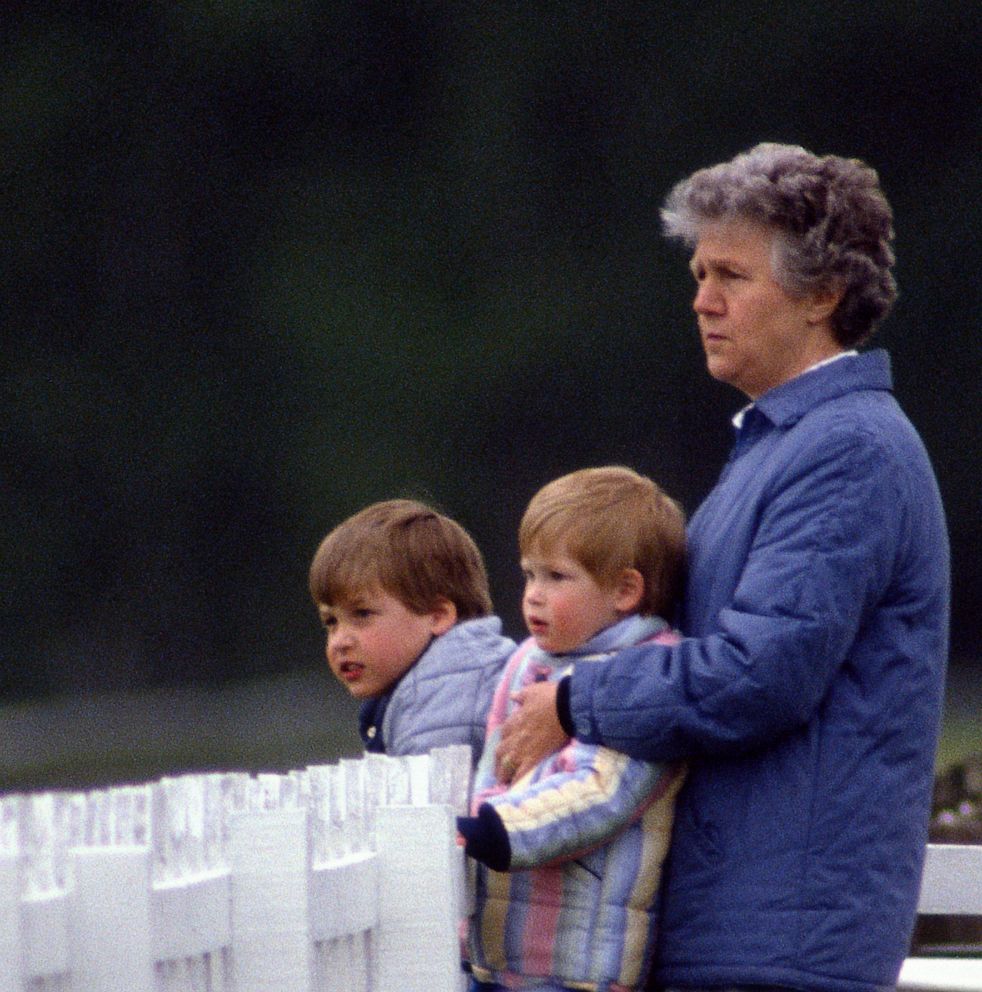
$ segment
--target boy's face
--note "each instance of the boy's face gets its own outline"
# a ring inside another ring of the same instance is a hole
[[[398,599],[380,589],[373,589],[358,594],[340,606],[321,604],[318,609],[327,634],[326,656],[331,671],[356,699],[365,699],[380,696],[389,690],[415,662],[433,637],[446,632],[456,620],[454,605],[444,599],[433,612],[422,615],[412,612]]]
[[[600,631],[614,623],[634,607],[626,609],[623,590],[618,587],[604,588],[576,561],[560,549],[558,553],[525,555],[520,559],[525,581],[522,612],[527,627],[539,648],[558,655],[576,649]]]

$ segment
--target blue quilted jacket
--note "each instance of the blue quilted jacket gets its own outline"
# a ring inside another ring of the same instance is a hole
[[[420,657],[387,695],[364,702],[359,713],[360,732],[367,750],[397,756],[425,754],[433,748],[459,744],[470,744],[475,767],[482,753],[487,716],[503,668],[516,647],[513,640],[501,634],[501,621],[496,615],[459,622],[444,634],[434,638]]]
[[[775,388],[747,410],[722,477],[690,522],[690,571],[680,645],[628,649],[603,666],[577,666],[569,684],[569,711],[578,737],[651,761],[690,760],[690,775],[680,795],[663,886],[662,925],[654,979],[656,985],[776,985],[829,992],[891,990],[910,941],[923,861],[947,652],[950,574],[947,537],[937,485],[922,443],[893,398],[887,353],[877,351],[836,361]]]

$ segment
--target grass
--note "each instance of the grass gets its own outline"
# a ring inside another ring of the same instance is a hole
[[[0,707],[0,792],[95,788],[115,784],[149,781],[166,775],[217,770],[283,771],[360,755],[361,744],[356,731],[357,704],[325,672],[307,671],[209,689],[191,688],[58,699]],[[949,681],[941,739],[936,765],[939,772],[982,750],[982,680],[972,674],[970,665],[958,664]]]
[[[5,741],[0,763],[0,791],[85,789],[152,780],[167,775],[218,770],[280,771],[336,761],[343,756],[357,756],[362,752],[356,729],[357,705],[325,673],[305,672],[214,688],[181,689],[57,699],[0,708],[0,740]]]

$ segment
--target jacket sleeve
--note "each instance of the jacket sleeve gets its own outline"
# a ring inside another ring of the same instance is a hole
[[[641,817],[650,806],[667,793],[680,774],[680,769],[634,760],[609,748],[573,741],[518,786],[488,799],[486,805],[492,808],[505,832],[510,853],[509,870],[522,870],[570,859],[608,842]],[[498,826],[485,813],[485,824],[493,829]]]
[[[735,591],[705,636],[684,638],[677,646],[644,645],[621,652],[603,666],[577,666],[569,685],[569,712],[579,740],[605,744],[641,760],[670,761],[693,756],[744,752],[804,724],[819,707],[871,607],[884,595],[902,538],[903,508],[910,495],[899,493],[889,461],[870,434],[845,430],[828,434],[798,454],[770,484]]]

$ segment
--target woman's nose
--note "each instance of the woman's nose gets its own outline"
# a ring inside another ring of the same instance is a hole
[[[697,314],[710,313],[719,313],[722,306],[722,299],[717,289],[708,280],[700,283],[697,288],[693,302],[693,309]]]

